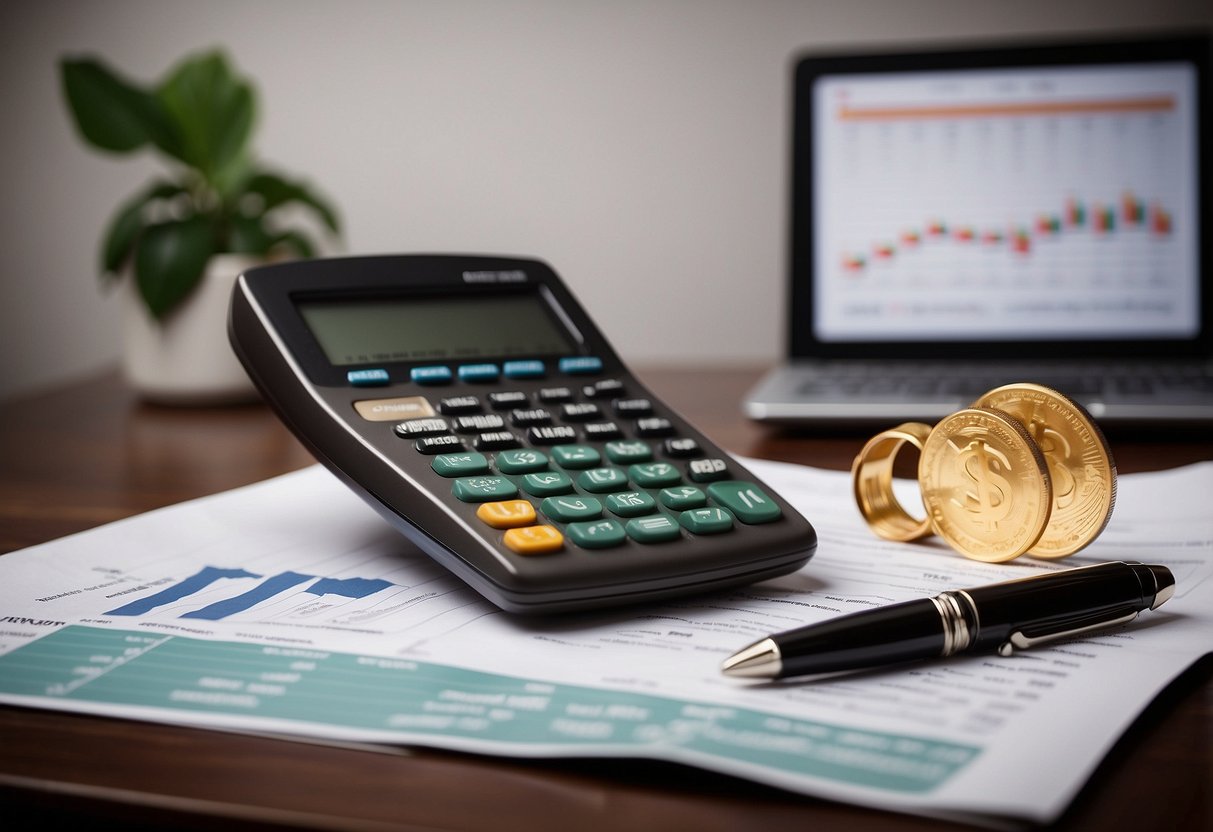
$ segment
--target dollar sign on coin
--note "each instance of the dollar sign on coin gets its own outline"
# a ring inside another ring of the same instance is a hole
[[[1022,424],[1040,447],[1046,459],[1053,483],[1053,508],[1047,528],[1041,538],[1029,551],[1032,556],[1053,559],[1066,557],[1085,547],[1102,532],[1111,517],[1116,498],[1116,468],[1109,448],[1099,428],[1082,407],[1057,391],[1037,384],[1016,383],[991,390],[978,399],[974,407],[994,408],[1006,412]]]
[[[1043,455],[1024,427],[1008,414],[993,409],[969,408],[946,417],[936,425],[924,444],[919,463],[919,479],[924,503],[934,530],[954,548],[969,558],[989,562],[1008,561],[1028,551],[1043,535],[1052,509],[1052,484]]]

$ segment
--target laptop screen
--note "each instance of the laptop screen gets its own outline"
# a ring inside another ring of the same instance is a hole
[[[982,355],[1016,345],[1017,356],[1183,350],[1207,344],[1208,299],[1201,290],[1206,260],[1208,170],[1200,151],[1209,140],[1201,101],[1207,96],[1209,41],[1201,37],[1148,42],[1052,45],[953,52],[806,57],[797,64],[793,233],[794,354],[862,355],[953,354],[963,345]]]

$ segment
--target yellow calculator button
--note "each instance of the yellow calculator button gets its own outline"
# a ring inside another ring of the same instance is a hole
[[[542,554],[557,551],[563,547],[563,534],[552,526],[539,525],[509,529],[504,536],[504,544],[516,553],[525,555]]]
[[[525,500],[509,500],[483,503],[477,510],[477,517],[483,522],[495,528],[506,529],[530,525],[536,521],[536,513],[532,504]]]

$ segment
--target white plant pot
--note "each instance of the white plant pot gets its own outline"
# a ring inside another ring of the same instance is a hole
[[[232,350],[227,333],[227,316],[235,279],[243,270],[259,263],[260,259],[246,255],[222,254],[211,257],[200,282],[181,304],[158,321],[149,313],[129,274],[122,282],[123,302],[123,368],[127,380],[145,400],[160,404],[183,405],[233,404],[257,400],[258,394]]]

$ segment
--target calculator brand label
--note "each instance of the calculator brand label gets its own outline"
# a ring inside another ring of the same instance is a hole
[[[521,270],[506,270],[502,271],[482,270],[480,271],[465,271],[461,274],[466,283],[520,283],[527,282],[528,278],[526,272]]]

